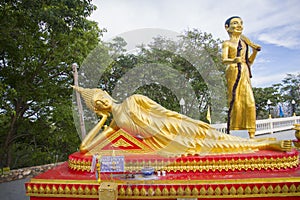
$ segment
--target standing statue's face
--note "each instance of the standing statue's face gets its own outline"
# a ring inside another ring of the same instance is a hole
[[[228,33],[231,34],[241,34],[243,30],[243,23],[242,19],[238,18],[234,18],[232,19],[231,20],[229,26],[225,25],[227,26],[225,27]]]

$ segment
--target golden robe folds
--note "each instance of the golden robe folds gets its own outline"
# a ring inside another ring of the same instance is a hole
[[[246,44],[241,40],[242,47],[241,54],[242,61],[241,66],[241,75],[236,91],[235,100],[232,109],[231,113],[230,130],[247,130],[250,132],[255,132],[256,128],[256,113],[255,102],[253,93],[251,85],[251,81],[248,67],[245,60],[246,52]],[[231,102],[232,96],[233,86],[237,78],[238,70],[237,63],[233,63],[228,65],[226,69],[226,75],[228,91],[228,102]],[[236,52],[232,51],[234,52],[229,52],[228,57],[231,58],[236,58]]]

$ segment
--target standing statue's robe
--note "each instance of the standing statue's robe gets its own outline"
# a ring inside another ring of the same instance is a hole
[[[252,89],[250,75],[248,67],[246,63],[246,52],[247,50],[246,45],[242,40],[241,45],[242,43],[241,56],[242,60],[241,67],[241,76],[236,89],[236,93],[232,109],[230,115],[230,130],[247,130],[253,133],[256,131],[256,112],[255,101]],[[226,74],[228,97],[228,103],[232,101],[232,96],[233,88],[237,78],[238,70],[237,64],[233,63],[226,67]],[[230,52],[229,50],[228,57],[231,58],[236,58],[236,52]]]

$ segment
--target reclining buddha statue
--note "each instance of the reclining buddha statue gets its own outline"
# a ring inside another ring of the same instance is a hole
[[[175,156],[178,155],[207,155],[222,154],[245,153],[251,153],[260,150],[290,151],[292,147],[291,140],[261,139],[251,139],[243,138],[220,132],[215,129],[205,122],[193,119],[184,115],[167,109],[145,96],[136,94],[129,97],[121,103],[117,103],[107,92],[97,88],[92,89],[73,86],[73,88],[81,94],[88,108],[102,118],[99,121],[83,140],[80,146],[80,152],[85,153],[89,152],[102,142],[106,140],[106,138],[120,129],[122,129],[134,136],[141,139],[143,142],[156,151],[162,153]],[[109,126],[104,125],[111,113],[112,119]]]

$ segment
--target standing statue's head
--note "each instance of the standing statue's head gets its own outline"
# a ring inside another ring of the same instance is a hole
[[[95,112],[98,115],[104,115],[102,114],[108,115],[111,111],[113,102],[115,102],[115,101],[107,92],[102,90],[98,88],[91,88],[93,89],[88,88],[84,88],[76,86],[72,86],[75,90],[79,92],[84,100],[88,108]]]
[[[236,34],[241,34],[243,30],[243,23],[242,19],[238,16],[233,16],[229,18],[225,21],[225,28],[229,35]]]

